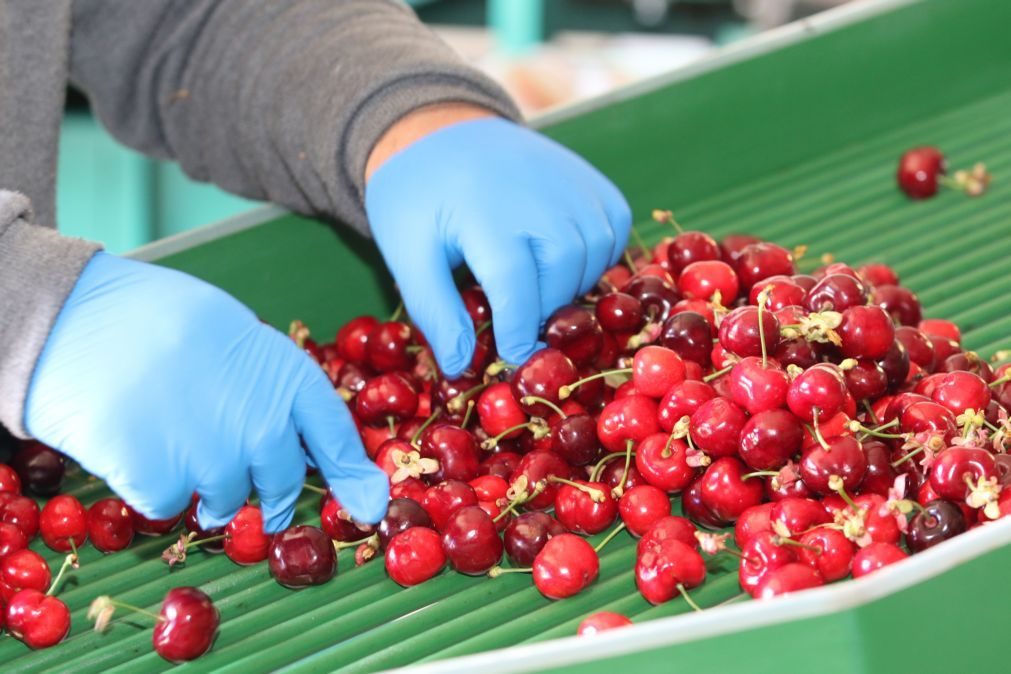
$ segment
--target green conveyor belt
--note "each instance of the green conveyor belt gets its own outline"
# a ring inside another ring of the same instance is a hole
[[[1011,8],[1001,1],[884,2],[882,11],[857,13],[793,32],[717,66],[557,120],[546,130],[588,156],[626,189],[646,240],[655,241],[669,232],[647,219],[650,208],[672,208],[683,225],[720,235],[749,232],[788,246],[808,244],[812,260],[825,252],[852,264],[875,261],[889,262],[919,295],[927,316],[955,319],[962,327],[966,344],[986,356],[1011,345],[1011,313],[1007,309],[1011,247],[1011,41],[1005,39]],[[623,534],[604,550],[598,583],[570,601],[543,600],[525,575],[473,579],[447,571],[432,581],[404,591],[385,577],[381,560],[355,569],[351,551],[341,552],[337,577],[325,586],[294,592],[275,584],[264,565],[241,569],[223,557],[193,553],[185,567],[170,571],[158,558],[171,539],[141,539],[128,551],[104,557],[89,546],[61,594],[73,612],[72,636],[57,648],[33,653],[9,637],[0,638],[2,672],[149,672],[171,668],[151,651],[149,623],[121,617],[105,635],[91,632],[84,614],[91,599],[106,592],[137,605],[155,607],[169,587],[199,585],[215,599],[224,619],[213,652],[184,668],[195,671],[363,672],[571,635],[584,615],[603,608],[623,612],[637,622],[690,611],[682,599],[652,608],[636,592],[632,576],[634,543]],[[326,227],[295,216],[284,216],[174,254],[162,261],[224,286],[278,327],[299,317],[324,339],[357,312],[385,313],[394,304],[387,279],[368,270],[377,260],[369,245],[354,241],[355,255]],[[949,192],[924,202],[909,202],[894,187],[895,162],[902,150],[928,142],[943,148],[955,168],[985,160],[995,177],[991,192],[976,200]],[[826,650],[843,636],[863,642],[865,650],[825,664],[818,671],[960,670],[958,651],[890,651],[852,616],[826,624]],[[954,619],[945,624],[948,641],[971,640],[984,659],[999,652],[1002,608],[989,606],[990,621]],[[703,607],[741,600],[732,563],[714,563],[709,580],[692,594]],[[760,670],[773,667],[753,638],[754,652],[700,646],[695,653]],[[88,505],[108,493],[103,485],[76,471],[66,480],[71,492]],[[317,496],[306,492],[299,504],[297,521],[318,523]],[[767,630],[761,638],[773,640],[765,655],[806,647]],[[926,625],[924,617],[891,611],[897,626]],[[638,660],[639,671],[670,671],[663,660]],[[930,591],[939,598],[958,594],[949,582]],[[599,662],[580,671],[620,671],[613,663]],[[995,570],[994,553],[980,561],[979,573]],[[36,545],[56,567],[61,557]],[[698,122],[705,107],[714,111],[709,122]],[[957,582],[972,582],[968,566]],[[685,665],[696,657],[682,648]],[[913,596],[905,606],[926,606]]]

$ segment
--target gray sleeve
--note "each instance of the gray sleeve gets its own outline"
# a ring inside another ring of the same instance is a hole
[[[512,119],[519,118],[513,102],[494,82],[465,64],[404,5],[394,0],[143,0],[75,0],[71,41],[71,80],[87,92],[100,119],[119,140],[152,156],[177,159],[188,175],[244,196],[276,202],[302,213],[343,220],[365,234],[368,230],[363,204],[365,163],[372,148],[384,131],[406,113],[428,104],[453,101],[480,104]]]
[[[3,291],[0,295],[0,423],[20,438],[28,436],[23,424],[25,400],[35,365],[60,310],[84,267],[98,249],[97,244],[62,236],[51,229],[31,224],[31,210],[28,198],[19,193],[0,190],[0,287]]]

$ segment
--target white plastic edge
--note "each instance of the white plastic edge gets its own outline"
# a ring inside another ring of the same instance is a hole
[[[769,600],[708,608],[700,612],[658,619],[589,637],[572,637],[507,648],[388,671],[415,674],[502,674],[539,671],[637,652],[834,613],[870,603],[942,574],[955,567],[1011,543],[1011,518],[1004,519],[972,530],[926,551],[864,577]]]

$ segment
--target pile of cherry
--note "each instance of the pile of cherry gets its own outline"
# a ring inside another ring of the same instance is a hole
[[[184,525],[162,557],[169,566],[185,563],[189,551],[222,552],[240,566],[265,562],[276,581],[292,589],[325,583],[337,573],[337,550],[352,547],[358,566],[382,556],[389,577],[404,587],[423,583],[446,569],[472,575],[530,572],[539,591],[551,600],[573,596],[593,583],[599,572],[599,550],[617,535],[638,537],[634,583],[653,605],[681,597],[697,609],[688,592],[706,579],[706,556],[737,555],[741,588],[754,598],[768,598],[875,571],[1011,512],[1011,461],[1005,451],[1011,438],[1011,365],[996,368],[961,346],[959,328],[948,321],[922,318],[918,299],[885,264],[851,266],[829,260],[811,273],[799,273],[794,251],[741,234],[716,240],[701,232],[687,230],[654,247],[627,250],[624,264],[608,270],[593,293],[551,315],[544,328],[545,347],[518,366],[497,359],[490,306],[477,286],[461,291],[478,338],[469,371],[454,380],[441,376],[423,336],[409,322],[361,316],[343,326],[332,343],[318,345],[299,322],[291,335],[320,364],[352,411],[369,454],[390,477],[391,498],[386,516],[376,525],[354,522],[336,499],[320,488],[320,527],[298,524],[273,536],[264,533],[259,508],[247,504],[223,530],[201,531],[194,508],[166,521],[148,521],[118,499],[103,499],[85,508],[74,496],[57,494],[64,470],[61,455],[36,443],[24,443],[8,465],[0,464],[0,626],[32,648],[52,647],[69,632],[70,612],[56,594],[86,541],[105,554],[125,549],[136,535],[167,535]],[[170,661],[192,660],[211,648],[220,620],[211,599],[197,588],[175,588],[153,614],[155,650]],[[68,557],[54,579],[43,557],[27,547],[35,537]],[[607,612],[593,615],[578,630],[589,633],[630,623],[626,617]],[[102,629],[116,607],[137,608],[100,596],[90,612]],[[609,531],[595,548],[585,538]],[[675,224],[669,212],[656,212],[656,220]],[[41,509],[28,492],[50,498]],[[676,496],[684,516],[673,515]]]

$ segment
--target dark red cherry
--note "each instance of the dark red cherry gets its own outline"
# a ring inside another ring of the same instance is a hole
[[[468,481],[478,476],[481,454],[477,442],[472,433],[457,426],[440,424],[428,428],[423,433],[420,440],[421,445],[420,452],[422,457],[435,459],[439,464],[439,469],[428,477],[433,483],[451,479]]]
[[[567,417],[557,422],[552,431],[552,449],[568,463],[573,466],[583,466],[594,462],[600,453],[596,435],[596,422],[589,414],[575,414]]]
[[[170,590],[163,600],[159,615],[160,619],[155,626],[152,639],[155,650],[159,655],[170,662],[177,663],[193,660],[205,654],[211,647],[215,639],[220,621],[220,614],[208,595],[195,587],[178,587]]]
[[[494,475],[506,480],[508,480],[519,464],[521,457],[519,454],[508,451],[497,451],[483,460],[479,468],[479,475]]]
[[[886,392],[889,384],[888,377],[882,367],[876,362],[869,360],[860,360],[851,368],[847,369],[844,373],[847,388],[854,400],[875,400]]]
[[[881,542],[875,542],[857,551],[854,557],[852,568],[852,574],[854,578],[860,578],[883,567],[905,559],[908,555],[895,544]]]
[[[615,333],[634,333],[642,326],[644,318],[644,311],[640,301],[628,294],[619,292],[612,292],[604,295],[599,299],[595,308],[595,314],[598,322],[604,330]]]
[[[551,537],[565,533],[565,527],[551,516],[541,512],[527,512],[510,521],[506,527],[503,536],[504,544],[506,553],[514,565],[522,567],[531,565],[537,555]]]
[[[68,495],[58,495],[49,500],[41,511],[39,522],[39,529],[42,537],[47,546],[58,552],[69,552],[74,548],[80,548],[87,538],[88,529],[87,522],[87,512],[81,504],[75,497]]]
[[[584,365],[593,362],[603,343],[602,328],[592,311],[581,306],[569,305],[557,309],[546,322],[544,330],[544,338],[548,346],[563,352],[575,365]]]
[[[560,402],[559,389],[575,382],[578,377],[578,372],[572,361],[562,351],[552,348],[545,348],[536,352],[514,372],[512,383],[512,391],[514,397],[528,414],[545,418],[551,413],[551,409],[543,403],[531,402],[524,405],[524,397],[531,396],[542,398],[556,404]]]
[[[878,362],[884,372],[887,379],[889,389],[894,391],[903,386],[906,381],[912,366],[910,362],[908,354],[900,341],[895,340],[889,350],[885,357]]]
[[[882,442],[873,438],[862,441],[863,450],[867,461],[867,469],[860,488],[863,493],[872,493],[887,497],[889,491],[892,487],[897,473],[891,464],[892,459],[890,448]]]
[[[721,322],[719,330],[720,344],[727,350],[740,357],[755,356],[762,356],[758,307],[746,306],[732,310]],[[772,311],[764,311],[761,315],[761,328],[764,332],[767,354],[771,354],[777,349],[780,339],[780,324]]]
[[[390,417],[395,421],[402,421],[413,417],[418,408],[418,396],[412,384],[400,373],[388,373],[379,375],[369,380],[355,398],[355,407],[358,418],[365,424],[375,427],[387,426]]]
[[[837,436],[826,440],[827,448],[817,444],[805,451],[800,462],[800,473],[805,485],[813,491],[821,495],[827,495],[835,492],[828,484],[832,476],[841,477],[845,490],[852,492],[858,487],[867,470],[867,459],[860,444],[853,436]]]
[[[6,623],[9,634],[34,650],[51,647],[61,642],[70,631],[70,612],[66,605],[59,599],[34,589],[25,589],[14,594],[9,600],[6,610]]]
[[[934,147],[925,146],[915,148],[907,151],[900,157],[896,177],[899,188],[909,197],[913,199],[924,199],[934,196],[939,188],[939,177],[946,173],[946,160],[941,151]]]
[[[921,305],[917,296],[910,289],[895,285],[884,285],[873,288],[871,294],[872,303],[881,307],[893,321],[902,326],[914,326],[918,324],[922,317]]]
[[[706,260],[721,260],[721,249],[714,239],[708,235],[697,231],[688,231],[677,234],[667,247],[669,267],[672,274],[677,275],[691,263]]]
[[[647,481],[637,468],[635,462],[631,462],[626,471],[624,461],[620,459],[618,460],[613,460],[606,464],[600,476],[599,480],[605,484],[613,490],[618,490],[618,493],[622,493],[637,486],[647,484]]]
[[[431,519],[426,510],[416,501],[410,498],[396,498],[390,501],[386,514],[377,527],[377,531],[380,541],[381,548],[385,550],[392,538],[396,535],[413,527],[425,527],[432,528]]]
[[[65,472],[64,456],[55,450],[35,441],[27,441],[22,443],[20,448],[11,459],[10,465],[18,474],[23,489],[40,496],[52,496],[59,491]]]
[[[465,506],[452,513],[442,530],[442,541],[443,549],[450,564],[457,572],[469,575],[481,575],[500,562],[503,552],[503,544],[492,518],[478,506]]]
[[[809,311],[814,312],[831,311],[842,312],[851,307],[865,305],[868,299],[865,285],[852,276],[841,274],[833,274],[824,277],[810,290],[805,298],[804,307]]]
[[[908,530],[906,534],[906,543],[911,552],[917,553],[927,549],[962,533],[966,530],[966,522],[962,510],[955,504],[945,500],[936,500],[929,503],[910,520]]]
[[[818,362],[819,357],[811,343],[801,337],[794,339],[785,339],[781,341],[778,348],[770,355],[784,368],[791,364],[796,365],[802,369],[806,369]]]
[[[372,316],[359,316],[351,320],[342,326],[335,337],[335,344],[339,356],[347,361],[360,366],[367,364],[367,347],[369,336],[379,325],[379,320]]]
[[[130,514],[123,501],[117,498],[108,498],[97,501],[88,509],[86,517],[88,536],[95,548],[105,553],[115,552],[127,548],[133,540],[134,530]]]
[[[702,496],[703,481],[704,475],[699,475],[682,493],[682,509],[686,517],[696,524],[711,529],[721,529],[732,523],[720,517],[703,501]]]
[[[799,419],[788,410],[775,409],[757,413],[749,419],[742,429],[739,438],[739,456],[753,470],[778,470],[794,455],[800,451],[803,440],[803,426]]]
[[[715,461],[708,467],[700,480],[700,494],[702,502],[719,518],[725,521],[733,521],[748,508],[762,502],[764,494],[763,480],[752,478],[744,480],[740,478],[747,470],[742,462],[733,457],[723,457]]]
[[[844,356],[854,358],[878,359],[886,356],[894,340],[894,325],[889,315],[880,307],[873,305],[861,305],[848,307],[842,313],[842,321],[837,330],[842,342],[840,347]]]
[[[690,546],[678,540],[670,539],[645,549],[637,558],[635,568],[636,585],[645,599],[653,604],[659,604],[671,600],[680,593],[680,586],[689,589],[699,586],[705,579],[706,572],[704,560],[694,546]]]
[[[297,524],[273,536],[268,555],[268,562],[270,573],[278,583],[289,588],[298,588],[323,584],[333,577],[337,569],[337,558],[332,539],[317,527]]]
[[[379,324],[370,334],[366,342],[365,348],[368,365],[374,370],[381,373],[410,370],[413,363],[413,356],[408,350],[413,338],[413,334],[411,326],[405,323],[394,321]]]
[[[740,434],[747,420],[747,416],[743,409],[725,397],[716,397],[700,406],[691,417],[691,436],[698,448],[714,456],[721,457],[732,456],[737,453]]]
[[[207,529],[201,528],[197,515],[198,505],[195,501],[186,512],[184,523],[187,531],[194,534],[195,540],[218,539],[207,542],[200,544],[200,550],[206,553],[213,554],[221,554],[224,550],[224,543],[223,538],[217,539],[217,537],[223,537],[225,531],[223,527],[219,527]]]
[[[560,599],[572,596],[583,590],[595,580],[599,572],[599,559],[595,550],[582,538],[568,532],[550,538],[535,558],[533,564],[533,574],[534,584],[543,595],[550,599]]]
[[[993,381],[995,377],[994,372],[990,365],[976,353],[972,351],[951,354],[941,361],[937,369],[942,372],[951,372],[963,370],[977,375],[986,382],[989,383]]]
[[[684,359],[693,361],[704,367],[708,366],[710,362],[710,354],[714,337],[713,328],[703,315],[692,311],[686,311],[672,315],[664,321],[660,337],[660,344],[676,352]]]
[[[457,480],[447,480],[429,488],[426,492],[421,504],[427,513],[436,529],[441,531],[453,513],[464,506],[477,504],[477,497],[472,487],[465,482]]]
[[[981,479],[988,480],[997,476],[997,469],[992,453],[983,449],[959,447],[949,447],[936,455],[930,470],[929,480],[933,489],[939,497],[958,503],[964,501],[970,491],[969,481],[975,486]]]
[[[759,282],[774,276],[791,276],[795,271],[793,256],[790,251],[778,245],[766,242],[752,244],[744,248],[736,258],[735,266],[742,288],[748,290],[761,285]]]
[[[896,340],[902,343],[908,354],[910,361],[915,363],[928,372],[933,371],[935,358],[933,345],[926,336],[914,327],[903,325],[895,329]]]
[[[731,234],[726,236],[721,240],[720,245],[723,260],[731,264],[735,263],[743,250],[749,245],[763,242],[760,238],[751,235],[743,234]]]
[[[740,281],[732,267],[724,262],[715,260],[694,262],[685,268],[678,279],[678,289],[685,297],[709,300],[719,291],[721,303],[725,306],[731,305],[738,295],[740,290]]]

